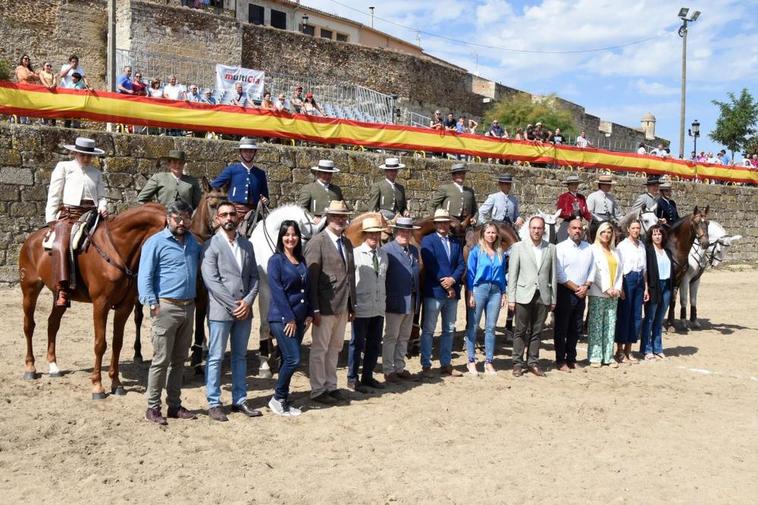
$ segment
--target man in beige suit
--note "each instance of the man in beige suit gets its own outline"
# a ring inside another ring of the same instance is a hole
[[[313,314],[312,341],[309,362],[311,397],[314,401],[324,404],[334,404],[348,400],[337,388],[337,377],[336,372],[339,353],[343,347],[346,324],[353,319],[355,312],[356,290],[354,257],[351,243],[343,235],[347,225],[347,218],[351,213],[343,201],[331,201],[324,212],[327,220],[326,228],[307,243],[304,253],[307,265],[310,284],[309,298]]]
[[[529,229],[530,239],[516,243],[512,248],[509,263],[507,292],[510,312],[515,311],[516,325],[513,344],[513,375],[517,377],[523,375],[525,364],[537,377],[545,375],[538,365],[540,337],[547,314],[555,308],[557,294],[555,246],[542,239],[545,225],[543,217],[535,216],[529,220]],[[525,347],[528,347],[526,364],[523,357]]]

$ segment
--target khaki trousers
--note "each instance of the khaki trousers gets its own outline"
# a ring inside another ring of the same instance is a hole
[[[194,303],[183,306],[166,303],[160,303],[160,309],[158,315],[152,319],[152,342],[154,350],[151,365],[149,369],[146,393],[148,408],[160,408],[162,388],[166,388],[167,394],[166,403],[171,408],[178,408],[181,404],[181,392],[184,364],[188,356],[194,328]]]
[[[348,312],[335,315],[322,315],[320,326],[312,326],[312,340],[309,361],[309,371],[311,390],[311,398],[315,398],[323,393],[337,389],[337,366],[339,354],[343,347],[345,336],[345,330],[348,319]]]
[[[405,356],[407,352],[407,348],[412,329],[414,313],[403,314],[391,313],[385,313],[385,333],[382,346],[382,360],[383,372],[385,375],[402,372],[405,368]]]

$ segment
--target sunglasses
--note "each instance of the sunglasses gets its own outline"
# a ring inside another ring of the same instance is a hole
[[[175,215],[171,215],[170,217],[174,222],[179,223],[190,223],[191,221],[191,217],[187,216]]]

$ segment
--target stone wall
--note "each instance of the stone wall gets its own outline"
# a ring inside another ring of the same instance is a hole
[[[29,233],[44,224],[44,209],[50,176],[56,162],[71,158],[62,145],[72,143],[77,135],[90,135],[107,154],[102,160],[110,200],[114,209],[120,210],[134,204],[138,191],[158,168],[157,160],[171,148],[185,149],[189,157],[188,172],[197,176],[214,177],[230,161],[236,159],[236,144],[228,141],[115,134],[59,128],[0,124],[0,284],[14,283],[17,278],[16,264],[19,248]],[[293,201],[301,185],[311,181],[309,168],[323,158],[333,159],[341,170],[334,181],[342,187],[348,203],[359,211],[365,210],[366,188],[382,174],[377,167],[383,159],[380,155],[344,150],[262,144],[256,163],[267,171],[274,205]],[[730,262],[758,263],[758,188],[707,185],[676,182],[674,193],[682,213],[689,211],[695,204],[712,208],[711,217],[724,225],[728,232],[744,236],[730,251]],[[558,194],[564,190],[561,181],[568,173],[561,170],[502,166],[491,164],[471,164],[468,182],[475,188],[480,204],[489,192],[496,191],[495,176],[503,170],[515,176],[514,193],[520,198],[525,215],[537,210],[552,211]],[[447,180],[451,161],[409,158],[402,161],[408,166],[399,176],[406,187],[414,215],[425,214],[430,197],[437,186]],[[619,177],[616,193],[622,206],[627,207],[644,188],[642,176]],[[582,177],[588,183],[594,180],[595,174],[583,172]],[[581,189],[586,192],[593,185],[587,184]]]
[[[105,0],[29,0],[20,2],[0,1],[0,57],[9,59],[15,66],[23,53],[28,53],[36,70],[40,69],[44,61],[50,61],[57,72],[67,61],[70,54],[77,54],[87,74],[88,82],[92,85],[101,88],[105,87],[107,33],[107,4]]]

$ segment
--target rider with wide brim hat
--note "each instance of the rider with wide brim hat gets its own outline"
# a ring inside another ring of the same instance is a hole
[[[632,211],[641,210],[641,209],[654,210],[657,206],[657,201],[660,195],[659,187],[660,185],[660,177],[657,175],[648,175],[645,182],[646,192],[638,196],[632,206]]]
[[[464,185],[466,175],[468,168],[465,163],[454,163],[449,172],[452,179],[451,183],[441,185],[437,190],[430,202],[430,214],[439,209],[444,209],[449,212],[450,216],[457,218],[463,223],[464,227],[470,222],[472,222],[478,210],[475,193],[473,188]]]
[[[578,174],[571,173],[562,181],[567,187],[567,191],[559,195],[556,205],[556,209],[561,211],[559,216],[565,221],[569,221],[574,218],[578,217],[590,221],[592,217],[588,209],[585,196],[578,192],[578,188],[582,181]]]
[[[311,172],[314,176],[314,182],[307,184],[301,188],[297,201],[298,205],[305,209],[316,217],[315,221],[318,223],[325,214],[325,210],[329,205],[331,201],[344,201],[342,189],[337,185],[331,182],[334,174],[340,172],[333,160],[321,159],[317,165],[311,167]]]
[[[209,183],[212,188],[228,187],[227,199],[234,204],[239,218],[242,219],[247,213],[255,210],[259,204],[267,205],[269,201],[269,192],[265,171],[252,164],[259,148],[254,138],[248,137],[242,137],[238,146],[240,160],[227,166],[217,177]]]
[[[595,182],[598,186],[597,190],[589,194],[586,200],[588,209],[592,216],[589,228],[589,233],[590,243],[594,242],[595,233],[600,223],[604,221],[609,221],[613,223],[618,223],[623,216],[616,199],[611,190],[616,183],[611,174],[600,174]]]
[[[659,190],[660,196],[657,200],[656,215],[661,219],[664,224],[671,225],[679,221],[680,217],[676,203],[672,198],[672,186],[670,180],[667,178],[660,178]]]
[[[520,228],[524,222],[520,215],[519,206],[519,201],[515,196],[510,194],[514,180],[511,174],[499,174],[497,182],[500,191],[490,194],[479,209],[479,223],[483,224],[488,221],[493,221],[497,223],[505,223],[513,225],[517,228]]]
[[[168,171],[159,172],[151,176],[137,197],[138,202],[146,203],[154,200],[167,207],[176,200],[181,200],[190,205],[193,210],[197,208],[202,195],[202,190],[198,179],[183,172],[188,158],[183,150],[169,150],[165,156],[161,157],[160,161],[166,164]]]
[[[55,305],[61,307],[69,306],[69,292],[72,287],[69,260],[70,237],[73,224],[87,211],[95,209],[104,217],[108,216],[105,185],[101,171],[92,164],[94,157],[105,155],[104,151],[96,147],[95,140],[83,137],[77,137],[74,144],[63,146],[73,154],[74,160],[59,162],[52,172],[45,212],[45,219],[55,235],[52,251],[52,265],[56,294]]]
[[[397,178],[400,170],[405,168],[398,158],[387,158],[383,164],[379,166],[384,175],[384,179],[374,183],[371,187],[368,200],[368,207],[370,211],[379,212],[389,221],[394,220],[397,216],[408,215],[406,195],[404,186],[397,182]]]

